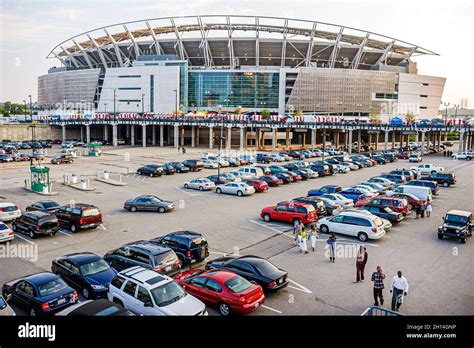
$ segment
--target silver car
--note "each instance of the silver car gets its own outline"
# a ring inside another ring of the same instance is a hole
[[[216,187],[215,186],[214,182],[213,182],[206,178],[196,178],[198,179],[193,179],[184,183],[184,188],[189,189],[193,189],[202,191],[207,190],[211,190]]]
[[[155,196],[149,195],[142,195],[144,196],[139,196],[133,199],[127,200],[124,204],[124,209],[133,212],[140,211],[138,210],[145,211],[156,211],[160,213],[163,213],[171,211],[175,208],[173,202],[163,200]]]
[[[254,194],[255,193],[255,189],[251,186],[245,183],[241,182],[227,182],[229,183],[218,185],[216,188],[216,193],[220,193],[219,194],[223,193],[236,195],[240,197],[242,196]]]
[[[330,199],[335,202],[339,204],[344,208],[342,209],[352,208],[354,205],[354,201],[341,195],[337,193],[333,193],[331,194],[324,194],[321,196]]]

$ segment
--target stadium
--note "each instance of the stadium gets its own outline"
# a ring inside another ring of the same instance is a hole
[[[446,78],[418,74],[414,57],[438,54],[420,46],[388,36],[344,26],[314,21],[285,18],[223,15],[193,16],[155,18],[116,24],[91,30],[65,40],[52,49],[47,58],[58,60],[62,66],[49,69],[48,73],[38,78],[38,103],[45,110],[77,111],[77,105],[84,105],[98,113],[143,113],[204,112],[215,111],[260,113],[264,110],[279,115],[298,113],[314,115],[358,116],[379,115],[403,115],[410,113],[421,119],[437,117]]]

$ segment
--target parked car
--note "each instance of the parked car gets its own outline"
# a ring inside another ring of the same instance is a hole
[[[299,173],[307,174],[309,179],[319,178],[319,174],[315,171],[309,168],[302,168],[295,172],[300,175],[302,175]]]
[[[202,160],[203,167],[207,169],[218,169],[218,163],[213,161],[208,160],[204,160],[203,162]]]
[[[294,172],[290,171],[287,171],[283,173],[290,175],[293,179],[294,182],[301,181],[302,179],[302,177],[298,174]]]
[[[16,316],[16,314],[12,308],[11,308],[3,297],[4,296],[0,296],[0,316]]]
[[[368,182],[377,183],[381,185],[382,185],[388,189],[392,189],[396,184],[395,182],[390,180],[386,178],[380,177],[373,177],[369,179]]]
[[[20,153],[18,153],[12,156],[14,161],[19,162],[26,161],[30,161],[30,157],[26,154]]]
[[[387,190],[387,187],[386,187],[381,184],[373,182],[363,181],[360,184],[371,188],[380,194],[384,194]]]
[[[38,211],[33,211],[29,212],[26,212],[12,222],[12,230],[18,233],[18,232],[26,234],[32,239],[37,237],[41,235],[55,235],[59,230],[59,225],[57,217],[53,214],[49,214],[44,212]]]
[[[412,180],[408,182],[407,181],[406,186],[412,186],[429,187],[431,190],[433,195],[438,195],[439,193],[439,186],[437,182],[436,181],[426,180]]]
[[[94,300],[87,300],[83,302],[77,303],[66,308],[60,311],[55,314],[56,316],[91,317],[95,316],[99,317],[110,316],[133,316],[133,313],[125,309],[121,306],[110,301],[106,299],[100,299]]]
[[[169,201],[163,200],[155,196],[149,195],[143,195],[132,199],[125,201],[124,205],[124,209],[132,212],[141,211],[153,211],[157,212],[162,213],[168,212],[174,210],[175,207],[173,202]]]
[[[323,196],[319,196],[314,199],[316,199],[322,201],[325,205],[326,211],[328,216],[332,215],[343,209],[343,207],[341,204],[334,201],[333,200]],[[351,202],[353,205],[352,201]]]
[[[184,166],[189,168],[191,172],[201,171],[204,166],[202,162],[197,160],[186,160],[181,163],[184,165]]]
[[[350,170],[349,166],[347,166],[343,164],[339,164],[337,165],[336,166],[337,170],[339,174],[343,174],[351,172],[350,171]]]
[[[53,273],[47,272],[41,272],[10,281],[4,284],[2,288],[2,293],[5,300],[10,301],[28,311],[30,316],[34,316],[44,314],[52,314],[68,306],[77,302],[78,298],[77,291],[68,286],[63,280]]]
[[[379,176],[379,177],[387,179],[396,183],[397,184],[405,184],[407,181],[406,177],[404,175],[390,174],[384,173]]]
[[[190,168],[186,166],[179,162],[169,162],[171,163],[167,163],[174,168],[175,168],[176,172],[179,173],[186,173],[190,171]]]
[[[384,225],[380,218],[374,215],[370,215],[352,211],[341,211],[339,214],[332,217],[320,219],[317,224],[320,231],[325,234],[335,233],[357,237],[360,241],[364,242],[370,239],[377,239],[382,238],[385,234]]]
[[[154,270],[156,272],[172,276],[178,273],[181,268],[181,264],[176,254],[172,249],[147,241],[142,240],[129,243],[108,252],[104,256],[104,260],[112,267],[116,270],[121,271],[136,266]]]
[[[457,183],[456,178],[454,174],[448,173],[434,173],[424,179],[430,181],[434,181],[438,183],[440,185],[444,187],[448,187]]]
[[[216,186],[214,182],[213,182],[207,178],[198,178],[190,180],[184,183],[184,188],[189,189],[194,189],[202,191],[207,190],[212,190]]]
[[[69,164],[73,163],[74,159],[71,155],[67,154],[61,154],[63,155],[59,155],[52,158],[51,161],[52,164],[62,164],[64,163]]]
[[[197,232],[186,230],[188,231],[178,231],[169,233],[166,235],[149,240],[150,243],[157,244],[172,249],[176,254],[182,265],[191,265],[191,264],[204,261],[209,255],[209,248],[207,240],[205,239],[203,235]]]
[[[330,169],[328,165],[320,164],[313,164],[309,166],[310,169],[316,172],[317,172],[320,177],[331,175]]]
[[[387,195],[391,196],[393,194],[397,194],[401,193],[405,194],[407,193],[412,194],[424,202],[432,202],[433,198],[432,197],[432,191],[430,187],[415,186],[405,185],[400,185],[393,191],[392,192],[388,191]]]
[[[165,175],[172,175],[176,173],[176,169],[170,164],[165,164],[160,167],[163,169]]]
[[[284,157],[278,154],[269,154],[269,157],[271,161],[276,162],[282,162],[286,161]]]
[[[409,162],[413,162],[417,163],[422,162],[422,156],[418,153],[412,153],[411,155],[410,153],[408,160],[409,158]]]
[[[253,180],[244,180],[243,182],[250,186],[252,186],[255,190],[257,192],[263,192],[267,190],[269,186],[267,182],[257,179]]]
[[[0,154],[0,162],[4,163],[5,162],[13,162],[14,160],[12,156],[7,154]]]
[[[226,156],[224,157],[222,157],[222,159],[228,162],[230,167],[239,167],[241,164],[239,159],[237,158]]]
[[[0,221],[7,222],[11,221],[21,216],[21,210],[15,204],[7,202],[0,202]]]
[[[53,213],[58,210],[61,206],[60,204],[52,200],[42,200],[34,203],[30,205],[25,208],[26,211],[40,211],[48,213]]]
[[[461,152],[455,153],[451,155],[451,158],[456,159],[464,159],[468,161],[472,160],[472,159],[474,156],[474,152],[472,151],[468,151],[466,152]]]
[[[260,214],[264,221],[268,222],[273,221],[279,221],[288,222],[294,224],[298,221],[306,225],[307,224],[317,221],[317,213],[315,208],[311,204],[288,201],[286,202],[281,202],[274,206],[263,208]]]
[[[231,173],[222,173],[221,171],[220,175],[222,179],[223,178],[227,180],[228,181],[237,182],[241,182],[242,180],[240,176],[236,176],[235,174]],[[250,177],[251,177],[251,175],[247,176]]]
[[[409,159],[410,155],[411,154],[407,151],[403,151],[399,153],[398,152],[397,157],[399,159]]]
[[[270,163],[271,161],[270,157],[268,155],[264,154],[257,153],[256,155],[256,159],[257,163]]]
[[[300,197],[292,199],[293,202],[303,203],[307,204],[311,204],[315,209],[316,214],[318,218],[323,217],[328,215],[328,214],[325,203],[319,197],[314,197],[309,196],[311,197]]]
[[[212,175],[207,177],[207,179],[208,179],[216,185],[224,184],[228,182],[229,182],[229,180],[225,178],[224,178],[221,174],[220,179],[218,175]]]
[[[253,281],[262,287],[264,291],[277,291],[287,286],[289,282],[287,272],[277,267],[267,260],[264,259],[257,256],[247,255],[238,257],[228,256],[209,261],[205,266],[206,270],[227,270],[241,276],[249,281]]]
[[[271,173],[271,172],[268,168],[268,167],[261,165],[256,165],[253,167],[259,168],[261,169],[263,173],[262,175],[270,175]]]
[[[137,169],[137,174],[142,175],[146,175],[152,177],[158,176],[159,177],[164,174],[164,170],[161,166],[157,165],[146,165]]]
[[[350,208],[354,206],[354,204],[353,200],[345,197],[338,193],[332,193],[328,194],[324,194],[317,197],[325,198],[329,199],[341,205],[343,209],[345,209]]]
[[[283,184],[288,184],[294,182],[294,181],[293,177],[289,174],[285,172],[277,172],[272,175],[273,176],[274,176],[280,180],[282,180]]]
[[[270,175],[267,175],[259,177],[259,180],[264,181],[268,184],[269,187],[275,187],[279,186],[283,184],[283,181],[275,176]]]
[[[412,211],[416,208],[422,204],[423,204],[423,200],[420,199],[414,195],[409,193],[395,193],[391,195],[390,196],[390,197],[402,199],[406,200],[408,203],[409,209]]]
[[[334,193],[338,193],[342,191],[342,187],[337,185],[325,185],[318,189],[313,189],[308,191],[307,195],[310,196],[319,196],[325,194]]]
[[[221,184],[216,186],[216,193],[220,194],[222,193],[236,195],[240,197],[246,195],[250,195],[254,193],[255,193],[255,189],[247,184],[243,182],[227,182],[229,183]]]
[[[59,276],[70,286],[80,292],[86,299],[95,298],[106,297],[109,284],[117,273],[117,271],[110,267],[106,261],[100,257],[90,252],[83,252],[70,254],[53,259],[51,269],[53,273]]]
[[[440,166],[437,166],[433,164],[427,163],[423,163],[425,164],[421,164],[415,167],[410,167],[411,170],[414,170],[420,173],[422,174],[420,175],[429,175],[434,173],[443,172],[445,171],[445,168]]]
[[[402,213],[398,213],[389,208],[389,207],[377,205],[373,205],[369,203],[361,207],[364,209],[377,216],[388,220],[392,222],[398,223],[404,219],[404,215]]]
[[[81,229],[95,228],[103,223],[101,211],[96,206],[88,204],[80,203],[76,203],[76,204],[68,206],[69,205],[63,206],[56,211],[55,210],[55,214],[61,227],[69,228],[71,232],[75,232]]]
[[[410,180],[412,180],[417,179],[418,175],[418,173],[414,171],[402,169],[403,170],[398,170],[398,169],[390,172],[389,174],[402,175],[409,181]]]
[[[148,269],[137,266],[123,271],[116,275],[109,287],[108,297],[109,301],[116,303],[137,315],[153,316],[156,315],[185,315],[192,316],[208,314],[205,307],[204,303],[188,293],[173,279],[165,275],[158,275],[154,272]]]
[[[256,310],[265,302],[265,296],[261,286],[250,282],[244,278],[232,272],[225,270],[209,270],[207,271],[195,269],[179,273],[174,279],[190,294],[201,300],[208,305],[218,309],[221,315],[226,316],[233,314],[246,314]]]
[[[299,152],[294,150],[290,150],[288,151],[284,151],[280,152],[280,155],[286,155],[292,158],[293,159],[303,160],[304,159],[304,155],[303,155]]]
[[[366,189],[358,187],[349,187],[339,192],[339,194],[349,199],[351,199],[355,203],[359,200],[364,199],[378,195]]]
[[[457,210],[452,210],[447,212],[443,219],[444,221],[442,226],[438,227],[438,238],[442,240],[445,236],[448,237],[460,239],[461,243],[465,243],[468,237],[472,236],[473,223],[472,218],[472,213],[467,211]]]
[[[0,222],[0,242],[6,242],[10,241],[14,239],[14,234],[13,230],[4,223],[2,222]]]

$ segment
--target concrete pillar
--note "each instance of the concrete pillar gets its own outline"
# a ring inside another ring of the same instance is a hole
[[[90,125],[86,124],[88,125],[85,125],[86,131],[86,143],[89,144],[90,142]]]
[[[147,135],[146,128],[146,124],[142,124],[142,147],[146,147]]]
[[[160,147],[163,147],[164,145],[164,125],[160,125],[160,137],[159,135],[160,143]]]
[[[156,126],[154,125],[152,125],[152,144],[153,146],[156,145]]]
[[[302,133],[302,147],[304,148],[306,145],[306,133]]]
[[[214,141],[213,136],[213,128],[211,125],[209,128],[209,149],[213,149],[213,145]]]
[[[415,142],[418,143],[419,141],[419,134],[420,133],[416,132]]]
[[[384,150],[388,150],[388,145],[389,131],[385,131],[384,146]]]
[[[174,125],[174,148],[178,148],[179,146],[179,127],[178,125]]]
[[[79,124],[80,130],[80,141],[82,142],[84,141],[83,132],[83,128],[82,123],[80,126]]]
[[[348,131],[348,153],[351,154],[352,152],[352,139],[353,131],[354,130],[350,129]]]
[[[392,148],[395,148],[396,135],[396,131],[394,131],[396,130],[392,131]]]
[[[244,127],[240,127],[240,144],[239,148],[241,152],[242,151],[246,148],[246,143],[244,146],[245,136],[244,132]]]
[[[227,127],[226,145],[226,149],[230,150],[232,145],[232,127]]]
[[[118,143],[117,138],[117,126],[118,128],[117,124],[113,124],[112,127],[112,143],[113,147],[117,147]]]
[[[340,132],[341,131],[337,130],[335,132],[335,144],[336,148],[339,148],[340,140]]]
[[[260,143],[261,133],[260,128],[256,128],[256,145],[257,149],[260,149]]]
[[[400,138],[400,148],[402,148],[404,143],[404,136],[402,132],[401,131]]]
[[[272,128],[272,149],[273,151],[276,150],[276,145],[277,141],[276,136],[277,138],[277,130],[276,128]]]
[[[446,131],[444,134],[444,140],[445,142],[448,141],[448,133],[450,132]]]
[[[421,156],[424,157],[424,153],[425,139],[425,131],[422,131],[421,136]]]
[[[368,142],[369,148],[371,147],[372,143],[372,133],[369,133],[368,136]]]
[[[180,142],[182,147],[184,147],[185,135],[185,130],[183,125],[181,128],[181,137]]]
[[[200,144],[200,140],[199,142],[200,136],[200,130],[199,126],[196,126],[196,146],[199,146]]]
[[[316,142],[315,129],[312,128],[310,129],[311,133],[311,146],[313,150],[315,147]]]
[[[131,131],[130,131],[131,129],[131,125],[126,125],[126,137],[129,138],[130,136]]]
[[[108,141],[109,137],[109,126],[106,124],[104,124],[103,127],[103,139],[106,141]]]
[[[130,125],[131,141],[131,146],[135,146],[135,125],[133,124],[134,125]]]
[[[345,149],[349,149],[348,142],[348,130],[346,130],[344,136],[344,147]]]
[[[195,126],[191,126],[191,147],[194,148],[195,146]]]
[[[362,142],[361,135],[361,131],[359,128],[358,133],[358,153],[360,153],[361,147],[361,140]]]
[[[66,125],[63,125],[61,126],[62,130],[62,142],[65,142],[66,140]]]
[[[463,130],[459,132],[459,147],[458,151],[461,152],[463,151],[464,147],[464,132]]]
[[[288,127],[286,130],[286,142],[285,140],[286,147],[290,147],[291,145],[290,134],[290,130]]]

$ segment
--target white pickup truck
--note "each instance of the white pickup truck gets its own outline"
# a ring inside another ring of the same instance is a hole
[[[436,166],[433,164],[424,163],[417,166],[410,167],[410,170],[412,170],[416,171],[422,175],[429,175],[435,173],[444,172],[445,168],[444,167]]]

